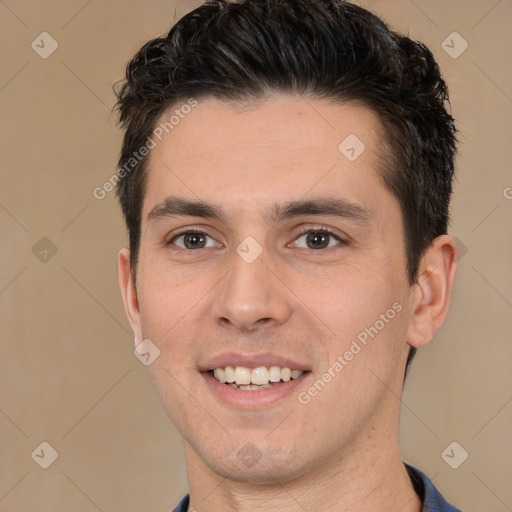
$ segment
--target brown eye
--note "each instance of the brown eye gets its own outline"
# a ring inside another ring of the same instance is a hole
[[[331,236],[325,233],[317,232],[307,233],[306,242],[311,248],[316,249],[320,249],[327,248],[329,244],[329,237]]]
[[[201,249],[214,246],[214,243],[210,243],[208,246],[208,239],[214,242],[209,236],[202,232],[189,231],[180,234],[174,237],[170,240],[168,244],[170,245],[174,243],[176,246],[182,249],[191,250]]]
[[[302,239],[305,240],[301,243],[295,242],[296,247],[316,250],[325,249],[329,249],[336,245],[343,245],[343,240],[339,237],[331,232],[326,230],[310,230],[302,233],[296,240],[298,241]]]

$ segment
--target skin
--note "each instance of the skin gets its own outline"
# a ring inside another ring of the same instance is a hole
[[[127,247],[119,252],[119,281],[128,318],[137,340],[150,339],[162,351],[148,370],[167,413],[184,438],[191,505],[200,512],[214,511],[331,510],[352,512],[378,510],[421,511],[421,503],[402,464],[398,441],[400,402],[406,358],[410,346],[425,346],[446,318],[456,266],[456,244],[448,234],[437,238],[422,258],[416,284],[408,285],[400,204],[385,187],[378,173],[379,118],[367,107],[277,95],[245,108],[214,99],[203,100],[151,151],[144,204],[139,262],[134,281]],[[197,369],[213,356],[228,351],[250,354],[271,351],[308,364],[312,372],[303,378],[298,391],[307,391],[349,347],[359,333],[372,325],[397,301],[403,308],[306,406],[298,401],[296,392],[271,406],[253,410],[240,410],[221,402],[206,385]],[[305,215],[272,223],[266,213],[283,201],[327,197],[343,198],[367,210],[366,221],[322,215]],[[170,194],[214,203],[224,208],[225,222],[197,217],[168,217],[149,222],[146,215]],[[356,134],[367,149],[352,163],[338,150],[338,144],[350,134]],[[208,235],[206,248],[185,249],[184,238],[174,239],[180,229],[194,227]],[[346,243],[330,237],[327,248],[315,249],[301,233],[318,231],[323,225]],[[250,265],[235,250],[250,235],[264,250]],[[262,458],[249,468],[235,454],[250,441]]]

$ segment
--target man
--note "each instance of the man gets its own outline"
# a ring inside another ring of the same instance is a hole
[[[405,372],[417,348],[427,345],[446,317],[455,273],[457,249],[447,230],[456,139],[454,121],[445,108],[448,93],[432,55],[425,46],[393,33],[378,18],[360,7],[338,0],[230,1],[214,0],[183,17],[166,36],[146,43],[131,61],[119,97],[120,120],[126,130],[120,161],[118,194],[129,231],[130,247],[119,252],[119,281],[136,346],[155,356],[149,372],[165,409],[184,439],[190,492],[175,510],[213,511],[454,511],[424,474],[401,460],[398,441],[400,401]]]

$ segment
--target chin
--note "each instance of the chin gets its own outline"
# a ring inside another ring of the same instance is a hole
[[[207,454],[201,452],[201,458],[213,472],[222,477],[236,482],[266,485],[289,482],[307,473],[307,462],[298,457],[291,449],[288,453],[277,450],[275,446],[268,446],[261,451],[249,441],[237,450],[225,450]]]

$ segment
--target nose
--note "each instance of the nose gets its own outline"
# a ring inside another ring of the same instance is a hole
[[[246,332],[254,331],[265,327],[270,328],[285,323],[291,314],[290,293],[283,279],[268,264],[262,256],[250,263],[246,261],[236,253],[234,253],[232,267],[223,280],[212,307],[212,312],[215,321],[223,326]]]

